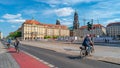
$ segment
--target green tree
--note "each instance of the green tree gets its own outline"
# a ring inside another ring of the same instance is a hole
[[[53,38],[51,36],[44,36],[44,40],[45,39]]]
[[[59,37],[57,36],[53,36],[53,39],[57,39]]]
[[[18,31],[16,31],[10,34],[9,35],[8,37],[14,38],[19,37],[23,36],[22,35],[22,33]]]

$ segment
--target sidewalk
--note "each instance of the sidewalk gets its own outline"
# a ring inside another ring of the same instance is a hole
[[[1,42],[0,43],[0,68],[51,68],[49,66],[40,61],[39,60],[39,59],[31,55],[26,53],[27,52],[20,51],[18,54],[16,51],[13,47],[11,47],[8,49],[3,46]]]
[[[32,46],[43,48],[53,50],[58,52],[65,53],[71,55],[77,55],[78,56],[80,51],[79,46],[81,45],[77,44],[72,44],[64,42],[59,42],[51,41],[53,42],[41,41],[36,41],[38,42],[34,41],[29,41],[31,42],[27,41],[22,41],[21,43]],[[90,59],[92,59],[97,60],[110,62],[120,64],[120,47],[116,47],[102,46],[95,46],[95,54],[94,52],[92,57],[87,57]]]
[[[0,68],[21,68],[19,66],[11,55],[9,53],[8,54],[6,49],[1,42],[0,43]]]

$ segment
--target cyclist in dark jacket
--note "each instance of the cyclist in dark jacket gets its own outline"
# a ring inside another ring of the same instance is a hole
[[[20,43],[18,39],[16,37],[14,45],[17,52],[19,52],[19,43]]]
[[[92,41],[89,34],[88,33],[87,36],[84,39],[83,43],[82,44],[85,47],[85,50],[87,48],[87,51],[89,55],[92,48],[92,47],[91,48]],[[87,47],[88,47],[88,48]]]

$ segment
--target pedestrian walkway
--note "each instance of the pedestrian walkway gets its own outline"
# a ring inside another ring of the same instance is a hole
[[[0,68],[21,68],[19,66],[14,59],[7,51],[6,49],[0,41]]]

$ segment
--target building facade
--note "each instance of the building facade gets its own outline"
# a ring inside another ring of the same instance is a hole
[[[120,22],[115,22],[108,24],[106,28],[107,34],[107,35],[111,37],[120,39]]]
[[[0,39],[2,39],[3,38],[2,33],[1,31],[0,33]]]
[[[44,38],[46,36],[52,36],[50,37],[57,36],[69,36],[69,29],[66,27],[68,26],[60,25],[60,23],[58,24],[43,24],[35,20],[26,20],[22,25],[21,29],[22,35],[22,37],[24,40],[29,39],[37,39]]]
[[[89,31],[88,32],[87,26],[81,26],[79,29],[75,30],[74,31],[74,36],[76,36],[82,38],[86,36],[86,34],[89,34],[95,37],[99,36],[103,36],[106,35],[106,28],[100,24],[93,24],[93,29]]]

